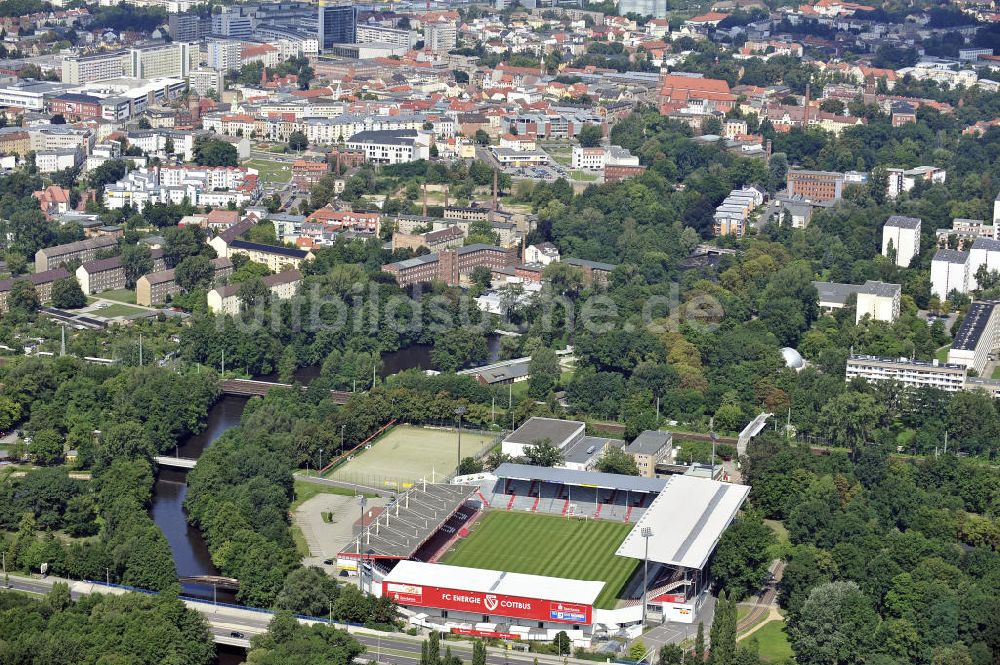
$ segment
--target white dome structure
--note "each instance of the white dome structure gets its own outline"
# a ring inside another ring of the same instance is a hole
[[[796,349],[789,347],[785,347],[781,349],[781,353],[784,359],[787,368],[790,368],[796,371],[799,371],[804,368],[805,362],[800,353]]]

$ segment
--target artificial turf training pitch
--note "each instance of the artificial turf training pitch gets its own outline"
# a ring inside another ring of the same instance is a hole
[[[443,564],[573,579],[606,581],[605,586],[595,603],[596,607],[610,609],[614,607],[619,593],[639,564],[638,560],[616,556],[615,551],[635,524],[547,515],[507,512],[496,509],[489,511],[473,528],[469,536],[458,541],[454,550],[443,559]]]

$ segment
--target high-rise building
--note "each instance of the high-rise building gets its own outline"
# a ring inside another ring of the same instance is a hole
[[[170,13],[168,16],[168,31],[173,41],[188,42],[198,42],[202,36],[202,19],[198,14],[190,13]]]
[[[208,43],[207,48],[207,62],[209,67],[222,72],[239,69],[241,62],[241,47],[240,42],[232,40],[216,40]]]
[[[211,89],[220,94],[224,89],[224,80],[222,71],[211,69],[194,69],[189,72],[188,79],[190,89],[200,95],[206,95]]]
[[[212,16],[212,31],[213,35],[235,39],[249,39],[253,37],[253,28],[251,16],[244,16],[238,11],[232,9]]]
[[[190,44],[182,42],[172,42],[174,43],[132,48],[129,53],[129,74],[137,78],[186,77],[190,69],[191,50]]]
[[[318,38],[320,49],[325,50],[334,44],[347,44],[356,43],[357,12],[353,5],[326,5],[321,0],[318,10]]]
[[[425,47],[435,53],[440,53],[449,51],[455,48],[457,44],[457,27],[455,23],[449,22],[429,22],[424,28]]]

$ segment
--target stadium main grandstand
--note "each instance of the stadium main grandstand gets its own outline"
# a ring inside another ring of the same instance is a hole
[[[356,539],[338,555],[338,567],[349,572],[360,571],[363,589],[394,598],[413,623],[462,634],[531,640],[549,640],[562,629],[578,644],[588,643],[595,632],[615,634],[641,622],[644,597],[650,620],[694,623],[708,592],[707,565],[721,535],[734,518],[751,488],[693,476],[653,478],[507,463],[488,473],[457,477],[449,485],[420,483],[401,494],[358,532]],[[644,585],[643,564],[648,549],[648,586]]]

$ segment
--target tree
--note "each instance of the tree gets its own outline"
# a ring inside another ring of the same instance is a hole
[[[141,243],[133,245],[126,245],[122,248],[121,257],[121,263],[125,278],[125,284],[126,288],[131,289],[135,288],[136,283],[139,278],[153,271],[154,265],[149,246]]]
[[[36,311],[40,308],[41,304],[36,290],[33,284],[26,279],[18,279],[11,287],[8,296],[8,309],[12,311],[18,311],[29,316],[33,316]]]
[[[204,233],[200,227],[192,226],[179,227],[175,226],[165,230],[163,234],[164,238],[164,259],[168,268],[176,268],[184,258],[197,255],[203,253],[206,248],[212,249],[204,243]]]
[[[295,569],[285,579],[284,584],[275,601],[275,608],[309,616],[325,616],[329,611],[330,603],[337,598],[337,585],[335,580],[329,576],[320,568],[312,566]]]
[[[431,352],[431,360],[438,369],[443,372],[453,373],[464,366],[485,360],[488,356],[488,347],[484,336],[470,334],[466,329],[456,328],[448,331],[438,337]]]
[[[797,663],[805,665],[851,665],[864,663],[875,647],[878,618],[868,600],[854,581],[838,581],[822,584],[814,588],[803,605],[800,614],[789,622],[787,630]]]
[[[647,650],[645,645],[641,639],[637,639],[630,645],[628,653],[629,659],[638,662],[642,661],[646,655]]]
[[[601,472],[636,476],[640,475],[638,467],[634,458],[622,449],[614,445],[609,445],[605,450],[597,464],[596,469]]]
[[[308,140],[305,134],[300,131],[294,131],[289,134],[288,143],[289,149],[296,152],[305,150],[308,146]]]
[[[477,129],[474,135],[474,142],[479,145],[485,146],[490,145],[491,141],[489,134],[485,131],[481,129]]]
[[[200,166],[238,166],[238,154],[236,148],[228,142],[218,139],[201,138],[195,141],[194,152],[194,161]]]
[[[8,432],[20,419],[22,415],[22,409],[21,404],[10,397],[5,395],[0,395],[0,432]]]
[[[533,441],[524,448],[525,463],[533,466],[552,467],[563,462],[563,454],[552,443],[550,439],[546,438]]]
[[[182,288],[189,291],[193,289],[206,286],[211,283],[214,273],[214,269],[209,259],[202,255],[185,257],[175,268],[175,278],[178,285]]]
[[[473,646],[473,651],[471,665],[486,665],[487,659],[487,653],[486,648],[481,640],[475,640]]]
[[[482,473],[484,470],[484,464],[475,458],[471,457],[466,457],[461,460],[458,471],[458,475],[468,475]]]
[[[61,461],[63,453],[63,438],[55,429],[46,429],[35,433],[32,438],[29,448],[29,452],[33,460],[38,464],[42,466],[47,466],[57,464]]]
[[[52,285],[51,290],[52,305],[57,308],[64,309],[77,309],[86,305],[87,301],[78,282],[75,277],[68,277],[56,280]]]
[[[600,146],[603,135],[603,130],[599,125],[593,124],[586,124],[581,128],[577,138],[578,138],[581,147],[596,147]]]
[[[555,645],[558,655],[569,655],[570,653],[571,644],[570,639],[566,631],[559,631],[554,638],[553,643]]]
[[[6,254],[6,261],[8,270],[12,276],[23,274],[27,268],[27,260],[25,256],[17,252],[9,251]]]
[[[735,665],[736,647],[737,612],[735,600],[728,597],[725,591],[721,591],[716,602],[714,616],[710,634],[710,655],[709,662],[713,665]]]
[[[656,665],[679,665],[683,662],[685,654],[684,649],[680,646],[676,644],[665,644],[659,649]]]
[[[870,440],[873,429],[880,421],[885,413],[885,406],[878,403],[872,395],[849,391],[836,396],[822,407],[817,423],[820,430],[831,444],[847,447],[854,450]]]
[[[529,380],[528,395],[536,399],[545,399],[555,388],[561,376],[561,369],[558,357],[554,350],[544,346],[539,348],[532,354],[529,366]]]
[[[99,166],[89,171],[88,178],[91,187],[95,188],[100,192],[105,185],[116,182],[124,177],[126,170],[126,164],[124,160],[117,159],[106,161]]]
[[[237,290],[237,295],[244,309],[252,308],[261,305],[265,305],[270,301],[271,291],[263,281],[261,277],[255,275],[239,283],[239,287]]]
[[[722,134],[723,127],[720,119],[712,116],[710,116],[702,122],[701,131],[703,135],[713,135],[718,136]]]
[[[776,540],[774,533],[756,514],[747,514],[736,519],[733,523],[723,534],[716,549],[712,565],[712,574],[718,587],[728,589],[734,601],[750,596],[760,588],[767,573],[770,560],[769,550]]]

